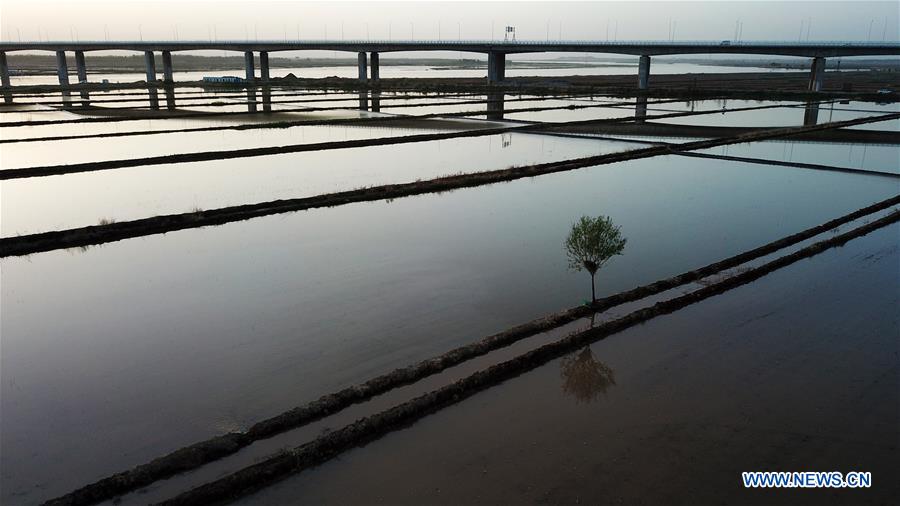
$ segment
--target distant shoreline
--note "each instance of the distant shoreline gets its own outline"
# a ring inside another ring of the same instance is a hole
[[[627,68],[637,66],[637,60],[615,57],[606,59],[591,57],[567,57],[542,60],[507,60],[506,68],[527,69]],[[789,60],[738,60],[687,58],[659,58],[655,64],[691,64],[705,66],[719,66],[769,69],[800,70],[809,68],[809,62]],[[173,67],[180,72],[233,72],[244,71],[243,56],[211,56],[173,55]],[[445,58],[381,58],[381,66],[410,66],[429,67],[433,70],[471,70],[486,69],[487,61],[468,58],[459,59]],[[125,56],[86,56],[86,63],[90,73],[124,74],[145,72],[145,66],[142,54]],[[11,75],[26,76],[56,74],[56,61],[54,55],[9,54],[8,61]],[[356,58],[284,58],[274,57],[270,60],[270,68],[293,68],[354,67],[358,64]],[[827,68],[831,70],[900,70],[900,64],[893,60],[882,59],[852,60],[829,59]],[[67,62],[70,69],[75,67],[74,57],[70,57]]]

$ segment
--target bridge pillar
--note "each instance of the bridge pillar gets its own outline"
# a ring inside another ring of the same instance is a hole
[[[502,82],[505,78],[505,54],[500,52],[488,52],[488,83],[497,83]]]
[[[0,52],[0,84],[5,88],[10,87],[10,81],[7,60],[5,52]]]
[[[649,88],[650,65],[651,61],[650,56],[642,55],[639,61],[638,88],[642,90],[645,90]]]
[[[247,81],[252,82],[255,80],[254,56],[252,51],[244,51],[245,67],[245,77]]]
[[[824,79],[825,63],[825,57],[815,57],[812,63],[808,91],[817,92],[821,91]]]
[[[84,53],[83,51],[75,51],[75,58],[78,80],[79,83],[86,83],[87,81],[86,67]]]
[[[173,69],[171,52],[164,50],[162,53],[164,80],[165,83],[173,83]]]
[[[146,81],[149,83],[156,81],[156,75],[155,60],[153,51],[145,51],[144,55],[146,71]]]
[[[261,81],[265,83],[269,82],[269,68],[268,51],[260,51],[259,53],[260,75]]]
[[[56,57],[57,69],[59,84],[65,86],[69,85],[68,75],[68,71],[66,59],[65,51],[56,51]]]
[[[365,52],[358,52],[358,77],[360,81],[365,82],[367,81],[367,56]]]
[[[371,52],[370,55],[371,77],[372,81],[377,81],[380,79],[379,58],[379,52]]]

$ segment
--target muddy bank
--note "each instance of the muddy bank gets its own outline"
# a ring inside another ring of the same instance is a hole
[[[253,425],[246,432],[225,434],[184,448],[145,464],[86,486],[56,500],[61,504],[88,504],[121,495],[178,473],[193,469],[233,453],[254,442],[312,422],[340,411],[353,404],[368,400],[375,396],[401,386],[410,384],[464,362],[512,344],[520,340],[624,303],[642,299],[729,269],[792,245],[857,219],[900,203],[900,195],[754,249],[688,272],[600,299],[591,306],[579,306],[539,318],[410,366],[397,370],[335,393],[325,395],[314,401]]]
[[[606,134],[611,135],[667,137],[684,138],[705,138],[730,136],[757,131],[759,127],[683,125],[666,123],[655,121],[651,123],[623,123],[577,127],[573,127],[565,130],[569,133]],[[900,132],[892,131],[864,130],[846,129],[848,130],[815,132],[796,136],[797,140],[812,140],[824,142],[847,142],[900,144]]]
[[[802,127],[765,130],[760,132],[733,137],[657,146],[622,152],[506,169],[455,175],[424,181],[387,185],[309,197],[235,206],[204,211],[158,216],[131,221],[4,238],[0,239],[0,257],[25,255],[50,250],[99,244],[129,238],[238,221],[274,214],[360,202],[388,199],[446,191],[572,170],[585,167],[733,144],[786,137],[800,133],[858,125],[900,117],[900,113]],[[531,125],[546,129],[546,124]]]
[[[352,448],[366,444],[394,430],[411,424],[427,415],[468,398],[481,391],[522,374],[584,346],[661,315],[665,315],[753,281],[775,271],[893,223],[900,221],[900,211],[894,211],[889,215],[840,235],[817,243],[699,290],[640,309],[618,319],[609,321],[584,332],[574,334],[478,372],[451,384],[322,436],[311,442],[275,455],[266,460],[212,482],[190,490],[162,503],[166,505],[197,504],[215,504],[235,499],[293,474],[322,463]]]
[[[530,123],[504,127],[475,129],[446,133],[419,134],[415,135],[288,145],[230,150],[184,153],[127,159],[0,170],[0,180],[39,177],[152,165],[229,159],[325,150],[389,145],[458,138],[477,137],[512,132],[559,128],[567,128],[591,125],[632,122],[633,117],[621,117],[561,122]],[[652,120],[766,109],[781,108],[780,104],[718,110],[677,112],[646,116],[645,120]],[[556,107],[542,107],[511,109],[506,113],[545,111],[562,109],[571,110],[609,107],[611,104],[585,104]],[[419,119],[426,117],[453,117],[483,115],[483,110],[476,113],[434,113],[430,115],[414,116]],[[398,119],[409,119],[409,116],[397,116]]]
[[[900,179],[900,173],[882,171],[859,168],[842,167],[800,162],[788,162],[784,161],[726,155],[722,155],[702,153],[681,153],[682,156],[701,158],[705,158],[756,164],[799,168],[832,172],[837,172],[853,174],[863,174],[894,179]]]

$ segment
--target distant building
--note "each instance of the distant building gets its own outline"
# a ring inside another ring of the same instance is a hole
[[[236,76],[206,76],[201,80],[208,83],[241,83],[245,80]]]

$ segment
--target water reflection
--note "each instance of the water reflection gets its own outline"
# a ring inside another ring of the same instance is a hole
[[[635,119],[637,123],[643,123],[647,115],[647,97],[643,96],[641,97],[637,97],[636,101],[635,110]]]
[[[577,403],[591,403],[607,392],[610,387],[616,384],[613,370],[607,365],[595,358],[590,347],[586,346],[580,352],[569,355],[563,358],[560,363],[560,373],[563,381],[562,389],[565,394],[574,398]]]
[[[362,111],[368,111],[368,91],[364,90],[361,90],[358,95],[359,104],[358,108]]]
[[[157,89],[153,88],[149,88],[148,91],[150,107],[153,110],[159,110],[159,100],[158,93]]]
[[[272,112],[271,88],[268,86],[263,86],[261,89],[262,96],[263,112]]]
[[[166,106],[169,111],[176,109],[174,86],[166,86],[164,89],[166,100]]]
[[[257,112],[256,92],[255,88],[247,88],[246,92],[247,98],[248,112],[254,113]]]
[[[380,112],[380,98],[381,93],[379,89],[375,89],[377,90],[372,90],[372,94],[371,101],[372,101],[371,110],[373,112]]]
[[[63,109],[68,109],[72,108],[72,102],[71,91],[65,90],[61,92],[62,105]]]
[[[502,120],[504,117],[504,105],[505,95],[503,92],[493,91],[488,93],[487,98],[487,113],[486,118],[489,120]]]
[[[175,110],[176,106],[175,90],[173,86],[164,86],[163,91],[165,102],[165,106],[167,110]],[[160,101],[159,90],[156,88],[147,88],[150,109],[156,111],[160,109]],[[87,92],[82,92],[82,98],[86,99]]]
[[[816,125],[818,121],[818,115],[820,106],[818,101],[808,101],[805,106],[803,125],[808,126]]]

